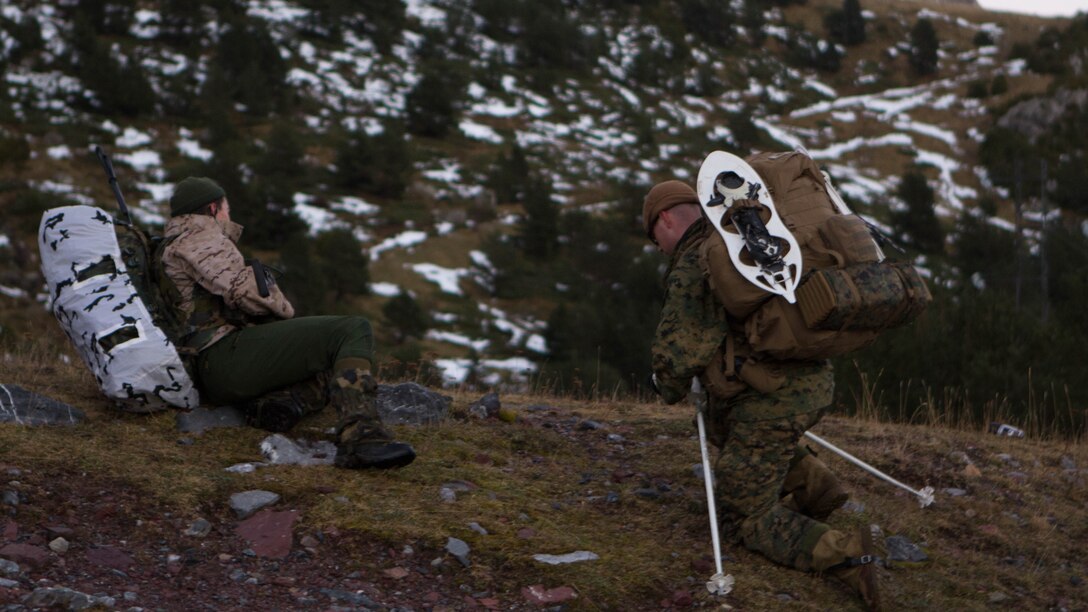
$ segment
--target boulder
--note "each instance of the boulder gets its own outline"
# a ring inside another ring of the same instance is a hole
[[[409,382],[395,385],[379,385],[377,393],[377,407],[382,421],[388,425],[411,424],[415,425],[436,423],[446,419],[452,398],[432,391],[418,384]]]
[[[26,426],[57,425],[76,425],[86,420],[86,415],[77,408],[42,395],[34,393],[12,384],[0,384],[0,422],[8,422]]]

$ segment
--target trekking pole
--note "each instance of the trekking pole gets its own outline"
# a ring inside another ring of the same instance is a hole
[[[916,490],[884,473],[838,447],[810,432],[805,432],[805,436],[842,457],[874,475],[917,496],[921,507],[924,508],[934,503],[934,488],[929,486]]]
[[[106,173],[108,180],[119,206],[120,211],[124,215],[128,225],[132,225],[132,221],[131,216],[122,194],[111,162],[109,157],[100,146],[95,145],[95,154],[99,159]]]
[[[694,378],[692,384],[692,393],[695,399],[697,410],[697,423],[699,435],[705,484],[708,503],[708,508],[713,550],[716,564],[716,572],[706,584],[708,591],[715,595],[724,596],[731,591],[735,581],[732,575],[724,575],[722,564],[721,551],[714,492],[713,475],[710,466],[704,418],[704,413],[707,409],[707,401],[706,394],[698,378]]]

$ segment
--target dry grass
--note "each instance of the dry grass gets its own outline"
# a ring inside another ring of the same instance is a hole
[[[435,427],[399,427],[397,435],[415,445],[420,457],[410,468],[389,473],[346,472],[330,468],[273,467],[248,474],[230,474],[223,467],[258,459],[257,446],[264,433],[248,429],[214,429],[181,446],[171,413],[142,417],[117,414],[97,396],[81,364],[55,365],[47,350],[30,349],[5,362],[3,379],[75,404],[88,413],[91,422],[75,428],[25,428],[0,424],[1,461],[42,472],[119,481],[183,517],[222,513],[230,493],[251,489],[272,490],[303,514],[302,528],[355,532],[399,548],[406,544],[440,550],[451,535],[471,544],[473,565],[456,579],[477,589],[512,595],[527,584],[572,585],[580,594],[574,609],[651,609],[676,590],[690,590],[700,602],[711,603],[702,590],[710,551],[702,484],[692,471],[700,459],[689,408],[609,400],[582,402],[556,397],[504,395],[502,403],[520,413],[516,423],[467,419],[464,410],[479,393],[454,391],[453,419]],[[825,452],[822,457],[844,479],[864,511],[838,513],[831,523],[841,527],[876,523],[886,535],[902,534],[923,545],[931,561],[885,572],[885,591],[899,609],[985,609],[995,589],[1023,608],[1040,609],[1062,602],[1071,609],[1088,605],[1088,599],[1069,581],[1085,574],[1075,542],[1085,541],[1088,451],[1084,445],[999,438],[970,431],[830,417],[815,431],[906,483],[937,487],[937,504],[923,511],[905,494]],[[738,582],[729,605],[750,610],[780,609],[786,595],[794,609],[852,609],[853,598],[832,581],[780,568],[743,549],[726,546],[727,566]],[[538,553],[560,554],[577,550],[593,550],[600,560],[566,566],[546,566],[531,560]],[[319,415],[295,434],[317,438],[332,421],[331,415]],[[469,483],[452,504],[440,501],[440,487],[450,483]],[[584,418],[604,423],[602,431],[576,429]],[[966,489],[969,495],[955,498],[941,492],[946,486]],[[643,499],[635,490],[657,487],[658,499]],[[981,477],[965,473],[964,456],[980,469]],[[1063,455],[1080,467],[1080,472],[1061,469]],[[486,537],[468,529],[472,521],[487,528]],[[608,442],[607,434],[623,435],[623,443]]]

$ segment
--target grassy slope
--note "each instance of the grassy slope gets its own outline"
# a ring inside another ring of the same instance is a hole
[[[179,445],[171,414],[142,417],[117,415],[93,391],[93,384],[81,364],[63,365],[31,352],[4,361],[4,379],[84,408],[92,420],[79,428],[25,428],[0,424],[0,463],[44,473],[79,474],[88,479],[118,480],[182,518],[223,514],[230,493],[257,488],[275,491],[302,514],[301,527],[354,533],[398,547],[408,543],[441,549],[449,535],[471,544],[473,567],[454,570],[456,582],[497,593],[502,601],[521,602],[518,589],[529,584],[571,585],[580,593],[575,609],[648,609],[677,590],[690,589],[697,601],[707,601],[700,583],[712,573],[702,483],[692,473],[699,456],[688,407],[622,402],[583,403],[555,397],[506,396],[503,404],[520,412],[518,423],[455,418],[439,426],[397,430],[421,455],[411,468],[392,473],[348,473],[330,468],[275,467],[244,475],[228,474],[223,467],[256,459],[262,432],[248,429],[214,430],[197,437],[193,446]],[[824,453],[865,509],[859,513],[839,512],[831,522],[839,526],[875,524],[887,535],[901,534],[922,545],[931,557],[927,563],[896,567],[883,573],[886,595],[904,609],[985,609],[995,590],[1010,597],[1007,603],[1034,610],[1060,605],[1073,610],[1088,605],[1083,586],[1075,586],[1087,573],[1076,542],[1085,542],[1088,452],[1084,445],[999,438],[975,432],[888,424],[830,417],[815,430],[910,485],[937,487],[937,504],[923,511],[905,494]],[[738,581],[728,603],[742,609],[780,609],[784,593],[796,609],[849,609],[854,600],[833,581],[776,567],[759,556],[728,545],[728,570]],[[536,553],[560,554],[577,550],[593,550],[601,560],[566,566],[545,566],[530,559]],[[449,504],[438,501],[441,485],[464,480],[476,486]],[[294,433],[313,437],[333,420],[322,415]],[[475,395],[455,392],[454,417],[462,417]],[[634,491],[647,486],[667,489],[656,499],[641,498]],[[604,423],[604,429],[581,431],[575,425],[586,417]],[[973,478],[956,452],[965,453],[982,474]],[[966,489],[969,495],[955,498],[941,492],[946,486]],[[1082,469],[1070,472],[1060,467],[1063,454]],[[466,526],[475,520],[491,533],[478,536]],[[536,532],[529,540],[516,535],[525,526]],[[609,433],[623,435],[622,445],[606,440]],[[603,499],[610,491],[620,495],[616,504]],[[998,456],[1006,452],[1018,466]]]

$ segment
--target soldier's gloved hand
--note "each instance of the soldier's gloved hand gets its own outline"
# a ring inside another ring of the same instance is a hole
[[[661,395],[661,391],[658,385],[656,373],[651,373],[649,380],[649,385],[652,391],[657,395]]]

